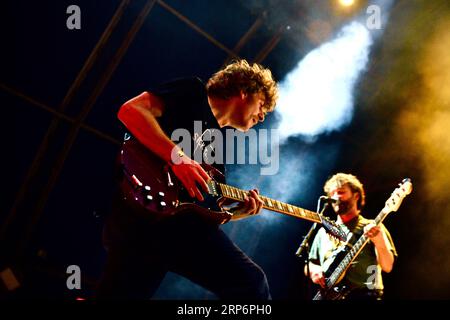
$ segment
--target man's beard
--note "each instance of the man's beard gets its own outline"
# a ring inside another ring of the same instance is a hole
[[[340,215],[344,215],[349,212],[352,208],[352,201],[340,201],[337,205],[338,209],[336,211],[336,206],[334,207],[336,214]]]

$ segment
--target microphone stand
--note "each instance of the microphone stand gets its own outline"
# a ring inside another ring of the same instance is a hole
[[[310,252],[309,242],[311,238],[315,232],[317,228],[318,223],[314,223],[308,232],[303,238],[303,240],[296,252],[295,255],[300,258],[303,256],[305,259],[306,274],[307,278],[306,280],[307,282],[307,287],[310,288],[309,283],[310,274],[309,261],[309,250]],[[319,214],[320,203],[322,198],[319,198],[317,205],[316,213],[318,213],[319,217],[322,217],[322,215],[330,203],[326,202]],[[304,257],[304,252],[306,249],[305,255]]]
[[[296,252],[295,255],[300,258],[303,254],[303,250],[307,249],[309,255],[309,241],[315,231],[317,227],[318,223],[314,223],[308,232],[303,238],[303,240]],[[322,210],[319,214],[319,211],[321,199],[319,199],[318,202],[317,206],[316,213],[318,213],[319,217],[322,217],[323,212],[325,211],[328,205],[328,202],[326,202]]]

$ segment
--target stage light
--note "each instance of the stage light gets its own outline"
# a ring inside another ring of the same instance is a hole
[[[339,0],[339,3],[344,6],[350,6],[354,4],[356,2],[353,0]]]

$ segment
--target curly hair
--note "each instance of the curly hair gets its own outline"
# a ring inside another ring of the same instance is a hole
[[[274,110],[278,95],[278,90],[277,85],[273,78],[270,70],[256,63],[250,64],[245,60],[238,60],[233,62],[214,74],[208,81],[206,86],[207,94],[216,97],[223,99],[227,99],[231,97],[239,95],[241,91],[247,94],[251,94],[263,92],[265,99],[265,103],[262,110],[266,113]]]
[[[357,177],[351,174],[341,173],[337,173],[327,180],[324,186],[324,190],[327,195],[336,187],[341,187],[347,184],[353,193],[358,193],[360,196],[357,203],[357,208],[360,209],[365,205],[365,192],[363,186],[363,184],[359,181]]]

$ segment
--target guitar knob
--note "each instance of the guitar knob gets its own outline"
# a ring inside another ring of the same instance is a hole
[[[147,185],[145,185],[141,190],[142,194],[144,197],[150,193],[151,189],[151,187]]]
[[[158,205],[160,209],[162,209],[166,207],[167,205],[165,201],[164,200],[165,195],[164,192],[160,192],[162,191],[158,192]]]
[[[145,203],[146,201],[147,203],[153,200],[153,196],[150,195],[150,193],[151,187],[147,185],[142,189],[142,192]]]

